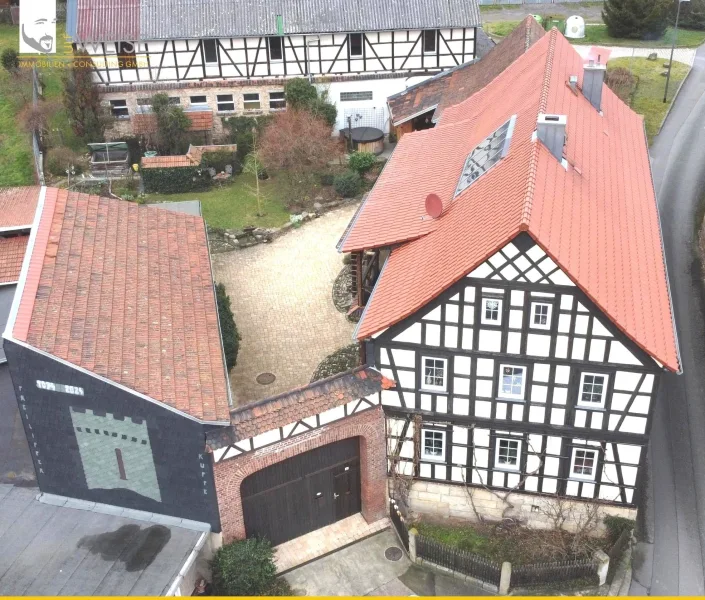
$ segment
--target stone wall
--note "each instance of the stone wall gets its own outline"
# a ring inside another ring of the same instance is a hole
[[[219,462],[214,465],[216,490],[222,523],[224,543],[245,538],[246,533],[240,489],[243,479],[260,470],[297,455],[334,442],[353,437],[360,437],[360,462],[362,515],[369,523],[385,517],[387,513],[386,478],[386,456],[384,422],[381,406],[344,419],[237,457]]]
[[[487,489],[454,484],[414,481],[409,494],[409,508],[415,516],[428,516],[438,518],[461,519],[478,522],[467,492],[472,494],[473,502],[478,513],[489,520],[500,520],[507,505],[496,495]],[[558,502],[562,502],[564,510],[569,516],[565,526],[568,530],[575,526],[575,521],[585,514],[585,507],[588,503],[552,497],[513,492],[508,499],[515,506],[506,512],[505,516],[518,519],[530,527],[539,528],[552,528],[553,524],[547,514],[556,508]],[[636,509],[599,503],[603,515],[612,515],[632,519],[636,518]],[[600,532],[605,529],[600,519]],[[498,496],[504,496],[505,492],[497,491]]]

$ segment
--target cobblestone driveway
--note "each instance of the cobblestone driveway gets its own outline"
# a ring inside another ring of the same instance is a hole
[[[329,212],[270,243],[213,256],[214,280],[224,283],[230,296],[237,326],[242,336],[237,365],[231,373],[231,385],[236,405],[242,405],[307,384],[320,361],[334,351],[350,343],[354,326],[334,307],[331,295],[333,282],[343,266],[342,259],[335,246],[356,209],[356,204]],[[276,381],[268,386],[256,383],[257,375],[264,372],[275,373]]]

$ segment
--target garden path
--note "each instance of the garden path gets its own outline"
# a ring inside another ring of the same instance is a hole
[[[308,384],[317,365],[332,352],[351,343],[354,326],[332,304],[332,288],[334,280],[343,267],[342,256],[336,249],[336,244],[356,210],[358,204],[351,204],[324,214],[317,219],[306,223],[269,243],[213,256],[213,267],[216,282],[223,282],[230,297],[237,326],[242,337],[237,364],[230,375],[234,404],[240,406]],[[257,384],[257,375],[265,372],[273,373],[277,379],[269,385]]]

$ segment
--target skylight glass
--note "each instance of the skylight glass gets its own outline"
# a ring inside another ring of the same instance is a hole
[[[516,115],[515,115],[487,137],[471,151],[466,160],[455,193],[454,197],[462,192],[506,155],[511,141]]]

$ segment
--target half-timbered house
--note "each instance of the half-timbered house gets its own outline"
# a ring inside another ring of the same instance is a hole
[[[282,2],[278,0],[235,2],[228,0],[144,0],[140,2],[119,0],[68,0],[67,32],[75,46],[89,52],[95,68],[94,81],[100,86],[113,115],[119,120],[116,132],[131,132],[131,119],[149,110],[150,95],[162,90],[189,112],[207,112],[220,117],[238,114],[257,115],[286,107],[283,84],[287,77],[306,77],[327,87],[330,99],[339,107],[338,128],[344,127],[351,118],[354,127],[366,125],[387,129],[386,97],[407,87],[409,77],[428,76],[475,58],[480,18],[476,0],[431,0],[397,5],[383,0]],[[219,117],[211,124],[216,135],[222,131]]]
[[[339,249],[352,255],[356,310],[362,315],[355,336],[365,346],[366,360],[398,385],[380,393],[387,420],[389,469],[415,477],[409,500],[413,509],[457,516],[475,514],[458,485],[475,488],[476,511],[498,517],[505,511],[490,490],[513,490],[514,513],[539,524],[548,498],[602,501],[606,510],[628,515],[638,505],[652,413],[661,373],[681,370],[643,120],[604,85],[605,65],[586,63],[555,28],[529,48],[488,85],[461,103],[445,108],[436,128],[404,135],[377,183],[341,238]]]

